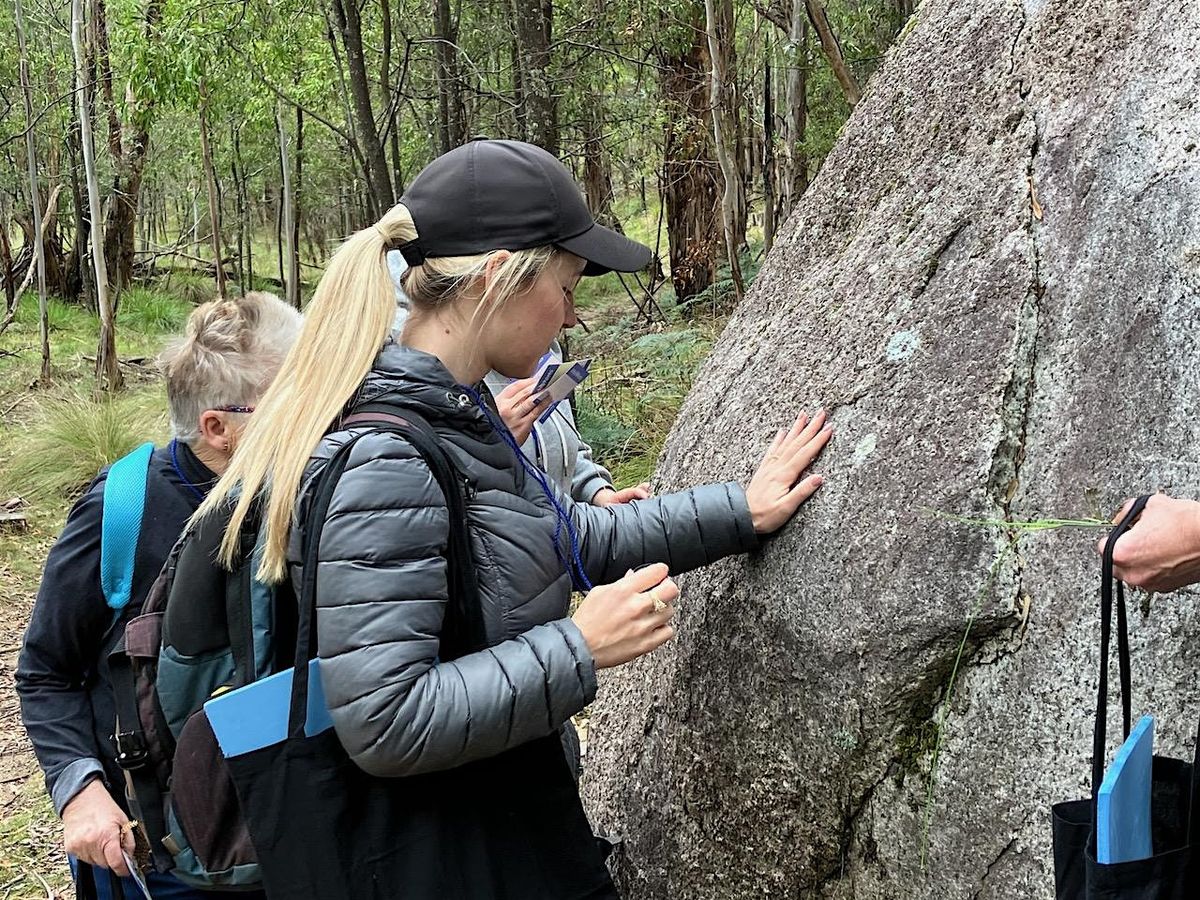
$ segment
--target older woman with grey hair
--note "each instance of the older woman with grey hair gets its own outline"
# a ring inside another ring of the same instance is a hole
[[[101,550],[105,513],[129,498],[105,495],[110,469],[101,472],[74,506],[61,535],[50,552],[15,674],[23,720],[46,779],[47,788],[64,825],[64,843],[77,879],[92,867],[110,870],[115,877],[130,876],[125,854],[134,851],[134,834],[123,796],[124,780],[111,745],[116,713],[106,658],[130,619],[137,615],[174,542],[229,461],[248,418],[294,342],[302,323],[300,313],[271,294],[251,293],[240,299],[210,301],[193,310],[184,333],[161,356],[173,437],[166,446],[136,450],[139,491],[144,470],[144,500],[138,533],[123,535],[133,567],[128,589],[114,590],[101,577]],[[169,876],[151,872],[146,876],[155,899],[204,896]],[[115,894],[108,876],[94,878],[99,898]],[[121,879],[125,897],[142,896],[131,878]]]

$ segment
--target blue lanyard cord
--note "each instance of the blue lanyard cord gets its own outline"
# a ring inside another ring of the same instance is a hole
[[[205,495],[184,473],[178,462],[177,452],[178,440],[173,438],[170,444],[171,460],[174,470],[183,483],[199,501],[205,500]]]
[[[576,590],[590,591],[593,586],[584,569],[580,555],[577,532],[568,514],[559,502],[548,482],[546,474],[530,461],[521,450],[508,428],[497,418],[479,395],[470,387],[462,386],[487,419],[494,432],[509,446],[528,475],[536,481],[551,504],[556,514],[556,526],[554,536],[554,547],[557,558],[571,577]],[[573,564],[564,558],[561,548],[561,536],[564,526],[568,534]]]

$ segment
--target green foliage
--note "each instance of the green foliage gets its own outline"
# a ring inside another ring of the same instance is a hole
[[[182,272],[174,272],[160,277],[154,282],[153,287],[156,292],[174,297],[187,304],[195,306],[213,299],[216,295],[215,283],[213,278],[201,274]]]
[[[36,502],[72,497],[81,491],[101,469],[145,441],[161,438],[166,430],[163,400],[158,390],[125,393],[113,399],[94,400],[80,396],[48,402],[37,419],[12,438],[6,450],[9,460],[3,475],[3,490]]]
[[[122,294],[117,320],[118,328],[128,328],[147,334],[175,333],[181,331],[192,308],[188,302],[152,289],[137,287],[131,287]]]

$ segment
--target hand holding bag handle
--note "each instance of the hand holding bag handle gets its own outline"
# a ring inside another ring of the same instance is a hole
[[[1092,799],[1096,799],[1104,776],[1107,734],[1108,672],[1112,624],[1114,568],[1113,557],[1116,542],[1129,530],[1145,508],[1150,496],[1145,495],[1138,498],[1124,517],[1110,532],[1105,545],[1102,558],[1100,666],[1093,746]],[[1123,739],[1128,738],[1131,727],[1131,680],[1128,630],[1124,584],[1117,581],[1117,621],[1118,659],[1123,725]]]

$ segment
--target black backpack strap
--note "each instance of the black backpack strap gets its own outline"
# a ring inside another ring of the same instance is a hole
[[[168,833],[164,816],[162,787],[149,755],[139,713],[137,681],[132,659],[125,649],[125,639],[123,635],[109,658],[110,675],[117,718],[117,731],[112,737],[116,754],[116,762],[125,774],[127,791],[131,794],[146,835],[164,835]],[[150,848],[156,868],[160,871],[169,871],[174,864],[170,854],[154,840],[149,840]]]
[[[384,404],[364,404],[342,421],[342,427],[369,425],[399,434],[409,441],[427,465],[445,497],[449,516],[447,562],[448,612],[444,622],[439,655],[442,659],[454,658],[483,648],[487,644],[478,589],[478,581],[471,549],[464,489],[469,489],[469,483],[456,467],[430,424],[418,414],[408,409]]]
[[[252,612],[252,589],[253,571],[252,558],[257,536],[257,528],[248,527],[247,523],[258,523],[260,510],[257,502],[244,521],[239,540],[238,562],[226,575],[225,600],[226,626],[235,669],[232,687],[237,688],[253,682],[258,675],[255,657]]]

